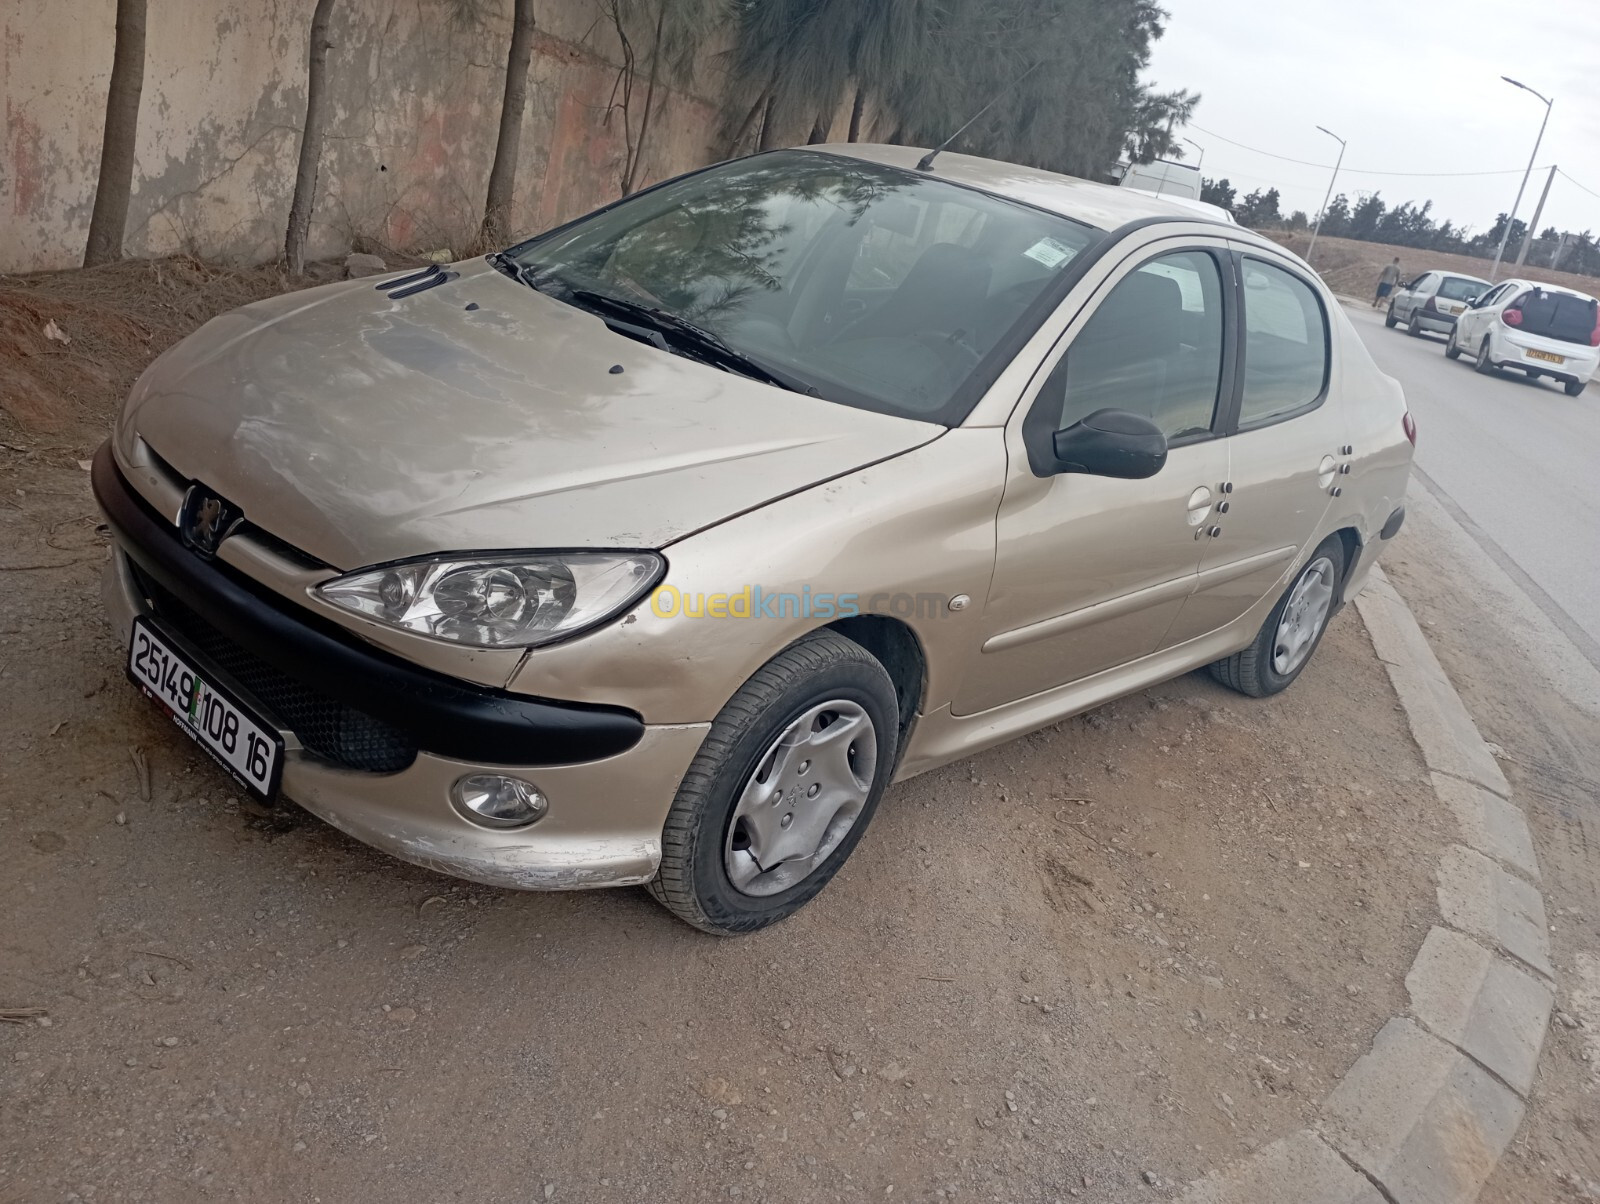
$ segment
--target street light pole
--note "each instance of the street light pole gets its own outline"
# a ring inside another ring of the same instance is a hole
[[[1309,265],[1315,245],[1332,193],[1346,147],[1346,141],[1324,127],[1316,126],[1318,130],[1339,141],[1341,148],[1330,181],[1323,205],[1318,215],[1305,259]]]
[[[1547,98],[1534,89],[1507,76],[1501,76],[1503,80],[1522,90],[1530,92],[1545,104],[1546,109],[1534,147],[1500,240],[1489,278],[1490,284],[1495,282],[1514,221],[1537,155],[1553,104],[1553,98]]]
[[[1542,214],[1558,167],[1552,164],[1545,184],[1515,261],[1515,266],[1520,269],[1525,263],[1533,242],[1538,236],[1538,229]]]

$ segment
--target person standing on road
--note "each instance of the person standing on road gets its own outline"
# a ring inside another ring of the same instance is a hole
[[[1390,264],[1384,266],[1381,272],[1372,304],[1373,309],[1379,307],[1392,291],[1400,279],[1401,273],[1399,265],[1399,258],[1395,257]]]

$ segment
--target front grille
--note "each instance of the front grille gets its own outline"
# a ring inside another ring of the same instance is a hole
[[[370,715],[318,693],[231,640],[133,564],[134,579],[153,606],[158,618],[192,643],[207,658],[243,686],[280,726],[295,733],[306,749],[345,768],[374,772],[397,772],[411,765],[419,751],[411,736]]]

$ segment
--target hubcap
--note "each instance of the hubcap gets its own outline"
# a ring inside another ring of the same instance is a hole
[[[873,782],[878,757],[874,724],[861,705],[839,698],[812,706],[793,721],[765,752],[741,791],[726,836],[724,859],[729,880],[742,894],[770,896],[792,887],[813,872],[835,850],[860,817]]]
[[[1319,557],[1306,568],[1294,586],[1282,613],[1273,644],[1273,667],[1280,676],[1286,676],[1298,669],[1308,656],[1329,614],[1334,590],[1334,567],[1329,557]]]

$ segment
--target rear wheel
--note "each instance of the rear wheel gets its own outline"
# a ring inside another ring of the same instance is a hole
[[[1476,371],[1482,374],[1491,375],[1495,373],[1496,369],[1491,359],[1490,352],[1490,337],[1485,336],[1479,348],[1477,355]]]
[[[1318,546],[1303,569],[1269,613],[1252,645],[1207,667],[1212,676],[1222,684],[1252,697],[1265,697],[1287,688],[1304,670],[1325,632],[1345,570],[1344,544],[1336,534]]]
[[[1385,316],[1384,323],[1386,328],[1394,328],[1397,324],[1398,320],[1394,308],[1394,304],[1391,300]]]
[[[1576,397],[1583,393],[1587,383],[1583,381],[1568,381],[1564,383],[1564,390],[1568,396]]]
[[[663,829],[661,871],[647,888],[671,913],[700,930],[722,936],[751,932],[788,917],[821,891],[858,844],[891,777],[898,755],[899,710],[894,684],[880,662],[863,647],[829,630],[809,635],[778,654],[751,677],[721,710],[684,778]]]
[[[1453,326],[1450,332],[1444,349],[1444,353],[1447,358],[1453,360],[1459,359],[1462,350],[1457,342],[1457,334],[1456,330]]]
[[[1417,337],[1421,336],[1424,332],[1418,309],[1413,309],[1407,325],[1407,332],[1410,336]]]

